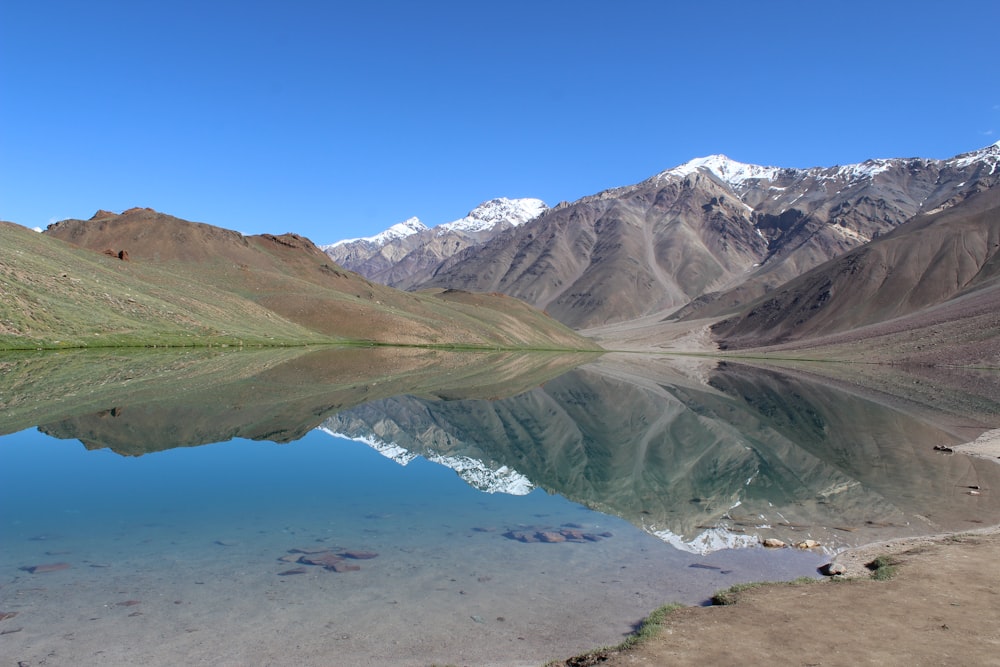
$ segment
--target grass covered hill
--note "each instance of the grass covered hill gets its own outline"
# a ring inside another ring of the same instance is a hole
[[[190,222],[148,209],[132,209],[119,215],[101,211],[90,220],[68,220],[50,226],[42,235],[12,223],[0,223],[0,349],[69,347],[232,344],[277,345],[362,341],[395,344],[561,349],[595,349],[595,345],[538,311],[510,297],[475,295],[459,298],[448,292],[410,294],[375,284],[337,266],[309,240],[293,234],[248,236],[206,224]]]

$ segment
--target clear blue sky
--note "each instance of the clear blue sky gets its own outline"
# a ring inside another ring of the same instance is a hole
[[[498,196],[541,198],[551,205],[636,181],[698,156],[722,152],[742,162],[795,167],[842,165],[873,157],[950,157],[1000,140],[1000,4],[997,0],[789,2],[552,1],[274,1],[1,0],[0,5],[0,218],[31,226],[139,205],[248,233],[297,231],[320,243],[375,233],[412,215],[432,226],[461,217],[481,201]]]

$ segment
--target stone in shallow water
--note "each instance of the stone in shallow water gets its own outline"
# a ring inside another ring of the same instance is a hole
[[[62,562],[58,563],[42,564],[30,566],[25,566],[19,569],[35,574],[46,573],[68,569],[72,566],[69,563]]]
[[[343,561],[343,556],[327,551],[326,552],[310,554],[301,556],[298,562],[305,564],[323,566],[321,567],[331,568],[337,563]]]
[[[526,543],[531,543],[540,541],[535,536],[533,532],[523,531],[517,531],[511,530],[504,533],[504,537],[514,540]]]
[[[540,531],[536,533],[536,537],[542,542],[551,543],[566,542],[566,537],[559,532],[549,531]]]
[[[343,561],[339,561],[329,566],[325,569],[340,573],[342,572],[357,571],[361,569],[360,565],[351,564]]]
[[[362,560],[363,559],[371,559],[375,558],[379,555],[374,552],[355,550],[343,551],[338,554],[346,558]]]
[[[562,528],[559,532],[567,541],[580,542],[585,541],[585,535],[583,531],[575,528]]]
[[[17,612],[6,612],[0,611],[0,621],[6,620],[17,616]]]

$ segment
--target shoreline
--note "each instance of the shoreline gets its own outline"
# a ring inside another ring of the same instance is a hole
[[[991,526],[954,532],[939,533],[925,536],[906,537],[874,542],[847,549],[834,555],[830,563],[844,566],[846,570],[841,577],[864,577],[872,573],[865,565],[880,556],[894,556],[913,549],[955,539],[956,537],[968,535],[985,536],[1000,534],[1000,522]],[[993,429],[985,432],[973,441],[950,447],[953,452],[990,460],[1000,465],[1000,429]],[[968,488],[966,494],[975,495],[988,490]]]
[[[705,607],[679,607],[662,616],[652,611],[650,618],[656,626],[652,631],[642,631],[641,639],[547,663],[545,667],[569,667],[680,664],[732,661],[753,665],[780,654],[794,655],[806,665],[855,665],[861,658],[882,664],[931,665],[955,661],[975,664],[977,655],[996,659],[1000,636],[992,621],[1000,611],[1000,577],[983,575],[993,570],[1000,541],[1000,522],[991,526],[953,532],[875,541],[834,554],[829,563],[845,567],[839,575],[818,579],[811,585],[798,586],[795,582],[761,582],[734,593],[735,603]],[[1000,465],[1000,428],[985,431],[976,439],[950,448],[952,452],[988,459]],[[881,557],[902,569],[888,581],[876,581],[868,564]],[[850,626],[858,628],[848,644],[835,638],[836,633],[815,633],[817,627],[837,628],[837,619],[851,618]],[[933,633],[960,627],[968,638],[937,637]],[[730,639],[725,643],[717,642],[720,625],[726,627]],[[988,489],[968,488],[970,495],[992,492]],[[937,625],[928,625],[923,613],[941,613],[929,619]],[[783,632],[772,632],[780,622]]]

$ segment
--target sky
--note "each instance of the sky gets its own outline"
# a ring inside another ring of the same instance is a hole
[[[885,157],[947,158],[1000,140],[1000,2],[993,0],[770,1],[520,0],[229,1],[0,0],[0,218],[30,227],[138,206],[251,234],[296,232],[320,244],[373,234],[415,215],[430,227],[462,217],[479,203],[495,197],[537,197],[550,205],[636,182],[694,158],[719,153],[742,162],[785,167],[829,166]]]

